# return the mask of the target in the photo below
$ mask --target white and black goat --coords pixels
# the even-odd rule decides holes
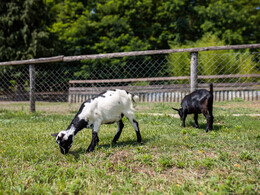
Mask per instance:
[[[185,96],[181,103],[182,108],[178,109],[174,108],[173,109],[177,111],[182,121],[182,126],[185,127],[185,121],[187,114],[194,114],[195,126],[197,129],[198,127],[198,114],[203,113],[207,120],[207,123],[206,132],[213,129],[213,118],[214,120],[213,113],[213,85],[211,82],[210,87],[210,91],[208,91],[204,89],[197,90],[188,95]]]
[[[61,153],[63,154],[67,154],[72,145],[75,136],[78,132],[84,128],[92,128],[92,140],[87,150],[87,152],[93,151],[95,147],[99,141],[98,134],[101,124],[109,124],[117,122],[118,128],[115,136],[113,140],[114,144],[119,138],[121,133],[124,126],[122,119],[125,116],[129,120],[133,127],[136,132],[137,138],[137,143],[142,141],[138,123],[135,119],[135,115],[134,111],[133,102],[138,101],[139,97],[128,92],[124,90],[115,89],[117,90],[109,90],[100,94],[93,98],[83,102],[78,112],[66,130],[55,133],[51,135],[56,137],[56,142],[59,144]]]

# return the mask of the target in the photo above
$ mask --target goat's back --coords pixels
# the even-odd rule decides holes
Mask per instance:
[[[138,100],[136,96],[133,100],[133,95],[123,90],[115,89],[117,90],[109,90],[100,94],[92,99],[88,100],[83,103],[84,107],[79,115],[80,118],[84,118],[90,120],[94,120],[99,119],[104,123],[116,121],[120,119],[121,115],[126,113],[127,112],[134,112],[133,101],[134,100]]]
[[[201,113],[202,108],[204,107],[208,107],[210,103],[211,105],[213,101],[213,97],[212,94],[208,91],[204,89],[200,89],[193,92],[192,93],[185,96],[181,103],[182,108],[186,110],[187,110],[188,113]]]

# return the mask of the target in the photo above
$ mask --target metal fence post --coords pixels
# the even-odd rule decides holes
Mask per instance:
[[[191,78],[190,83],[190,92],[191,92],[195,91],[198,87],[198,52],[192,52],[191,54],[191,58],[190,77]]]
[[[29,95],[30,99],[30,110],[33,114],[35,111],[35,92],[34,94],[35,90],[35,65],[29,65],[29,69],[30,83],[30,91]]]

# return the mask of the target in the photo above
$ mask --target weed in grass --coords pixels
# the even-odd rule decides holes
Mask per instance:
[[[230,158],[230,154],[226,152],[222,152],[218,155],[218,159],[224,162],[228,162]]]
[[[240,159],[244,161],[250,160],[254,159],[253,158],[250,152],[246,151],[244,151],[239,154]]]
[[[164,168],[168,168],[173,166],[174,163],[172,159],[172,156],[168,155],[161,155],[158,160],[159,165]]]
[[[142,163],[146,165],[151,165],[149,166],[153,165],[153,156],[150,154],[140,154],[136,156],[136,160],[137,160]]]
[[[202,160],[201,165],[206,167],[209,168],[213,167],[216,163],[216,160],[214,159],[208,158],[206,158]]]
[[[183,160],[178,160],[175,162],[176,166],[177,167],[181,169],[185,168],[186,164],[187,163]]]

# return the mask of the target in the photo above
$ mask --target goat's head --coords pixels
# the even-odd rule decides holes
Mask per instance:
[[[56,141],[59,145],[61,153],[63,154],[67,154],[72,145],[74,139],[74,135],[69,133],[70,132],[64,131],[60,131],[62,132],[51,134],[51,135],[56,137]]]
[[[182,120],[183,112],[183,108],[177,109],[172,107],[172,109],[178,111],[178,113],[180,117],[181,121]]]

